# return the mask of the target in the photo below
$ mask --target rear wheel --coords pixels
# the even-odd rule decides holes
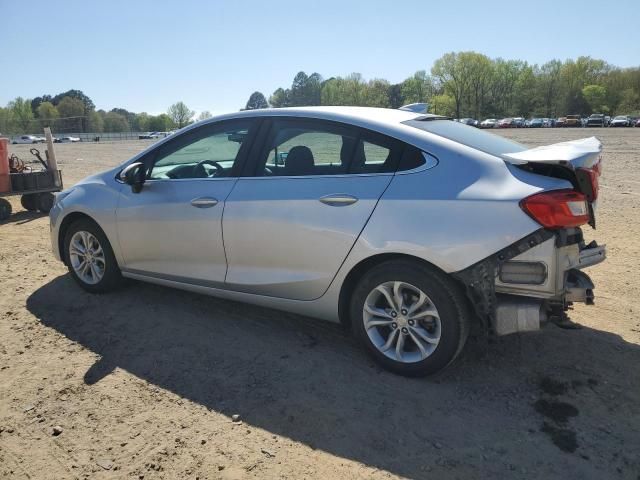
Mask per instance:
[[[3,221],[9,218],[12,212],[12,206],[10,202],[3,198],[0,198],[0,221]]]
[[[435,373],[450,364],[463,348],[468,334],[469,324],[469,314],[465,297],[452,279],[434,269],[407,261],[392,261],[380,264],[365,274],[355,289],[351,301],[350,315],[354,332],[374,359],[385,368],[399,374],[409,376],[422,376]]]
[[[65,261],[72,276],[81,287],[92,293],[103,293],[116,289],[121,280],[121,273],[109,242],[99,226],[94,222],[88,219],[82,219],[73,223],[66,232],[64,243],[64,249]]]
[[[24,194],[21,198],[21,204],[23,208],[29,211],[35,211],[38,209],[38,205],[37,201],[38,199],[38,195],[36,194]]]

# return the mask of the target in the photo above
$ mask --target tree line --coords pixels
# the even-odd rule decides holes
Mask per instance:
[[[429,72],[421,70],[397,84],[381,78],[365,79],[358,73],[325,79],[318,73],[299,72],[294,77],[291,86],[278,88],[267,98],[259,91],[253,92],[243,109],[323,105],[343,105],[397,108],[405,104],[422,102],[430,104],[430,112],[457,118],[470,117],[477,118],[520,116],[556,117],[568,114],[586,115],[593,113],[640,115],[640,67],[620,68],[599,59],[584,57],[562,61],[555,60],[539,65],[520,60],[493,59],[476,52],[449,52],[435,61]],[[42,127],[49,126],[56,132],[93,132],[168,131],[212,116],[207,110],[198,116],[181,101],[171,105],[165,113],[158,115],[131,112],[123,108],[114,108],[109,111],[97,110],[92,100],[80,90],[70,90],[53,96],[44,95],[31,99],[17,98],[0,108],[0,132],[9,134],[41,131]]]
[[[70,90],[54,96],[45,95],[30,99],[19,97],[9,102],[4,108],[0,106],[0,132],[8,134],[41,132],[44,127],[51,127],[55,133],[86,133],[145,131],[169,131],[192,123],[195,113],[182,102],[178,102],[170,106],[165,114],[150,115],[145,112],[135,113],[122,108],[114,108],[110,111],[96,110],[93,101],[80,90]],[[205,111],[200,114],[199,120],[210,117],[210,113]]]
[[[593,113],[618,114],[640,114],[640,68],[618,68],[602,60],[585,57],[563,61],[552,60],[542,65],[532,65],[525,61],[517,60],[493,59],[476,52],[452,52],[444,55],[435,61],[430,71],[420,70],[400,83],[394,83],[378,78],[366,80],[358,73],[325,79],[320,74],[300,72],[295,76],[290,87],[276,88],[267,101],[273,107],[320,105],[346,105],[397,108],[405,104],[422,102],[430,104],[430,112],[458,118],[467,117],[478,118],[520,116],[556,117],[568,114],[587,115]],[[254,92],[251,98],[264,97],[260,92]],[[266,99],[260,105],[266,106]]]

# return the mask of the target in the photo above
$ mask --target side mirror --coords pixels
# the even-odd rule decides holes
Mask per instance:
[[[136,162],[129,165],[124,169],[120,173],[120,178],[125,184],[130,185],[133,193],[138,193],[141,191],[146,179],[146,173],[145,168],[143,163],[139,162]]]

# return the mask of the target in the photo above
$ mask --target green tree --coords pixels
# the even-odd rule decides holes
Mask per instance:
[[[94,133],[100,133],[104,131],[104,120],[102,115],[94,110],[90,110],[88,117],[88,123],[87,127],[88,127],[87,131]]]
[[[254,91],[251,95],[246,103],[245,110],[249,110],[260,109],[268,108],[269,106],[266,99],[262,93],[258,91]]]
[[[149,120],[150,116],[145,112],[140,112],[142,113],[135,114],[133,120],[130,124],[130,126],[133,131],[143,132],[149,130]]]
[[[395,109],[400,107],[405,104],[404,99],[402,93],[402,84],[394,84],[389,86],[388,96],[390,105],[390,107]]]
[[[430,111],[432,113],[445,116],[452,117],[456,114],[456,103],[454,99],[450,96],[446,94],[442,94],[438,95],[435,95],[431,98]]]
[[[537,108],[542,112],[544,117],[556,117],[559,113],[559,109],[562,85],[561,74],[562,62],[558,60],[552,60],[535,69],[536,83],[536,90]]]
[[[292,84],[289,96],[291,106],[300,106],[309,105],[309,100],[307,97],[308,87],[307,89],[308,78],[307,74],[303,71],[299,71],[295,76]]]
[[[367,106],[388,108],[390,104],[389,94],[390,84],[387,80],[381,79],[373,79],[368,82],[364,88],[362,105]]]
[[[171,119],[168,115],[164,113],[156,116],[150,116],[148,126],[148,130],[153,131],[167,131],[171,130],[176,127]]]
[[[14,100],[9,102],[8,107],[11,112],[11,117],[13,121],[20,130],[20,132],[25,133],[29,132],[34,126],[32,123],[34,116],[31,107],[31,100],[18,97]]]
[[[9,108],[0,107],[0,134],[12,133],[13,129],[11,123],[11,114]]]
[[[83,102],[77,98],[69,97],[64,97],[57,103],[56,107],[60,116],[60,125],[63,132],[84,132],[83,128],[85,117],[85,106]]]
[[[184,102],[180,101],[169,107],[167,113],[173,122],[179,129],[189,124],[191,120],[195,114],[195,111],[190,110]]]
[[[45,102],[49,102],[53,104],[51,95],[42,95],[44,96],[36,97],[31,100],[31,108],[34,113],[37,113],[37,110],[41,103]]]
[[[435,61],[431,71],[432,74],[444,89],[444,92],[452,97],[455,103],[455,114],[456,118],[460,118],[464,99],[468,91],[468,87],[470,78],[465,70],[465,65],[461,58],[462,53],[451,52],[444,55]]]
[[[606,88],[600,85],[586,85],[582,90],[582,95],[590,106],[592,112],[609,113],[609,108],[606,104],[607,94]]]
[[[289,106],[289,91],[282,88],[277,88],[270,97],[269,100],[270,105],[275,108],[280,108]]]
[[[421,70],[416,72],[413,76],[408,78],[401,83],[401,91],[402,99],[403,104],[420,103],[424,103],[428,102],[433,94],[434,87],[432,79],[424,70]]]
[[[84,107],[87,111],[96,109],[92,100],[80,90],[73,90],[73,89],[66,92],[58,94],[51,99],[50,96],[44,96],[46,101],[50,100],[53,104],[57,106],[63,99],[68,97],[82,101]]]
[[[203,111],[202,111],[197,118],[197,121],[200,121],[208,119],[212,117],[212,114],[207,110]]]
[[[623,91],[621,95],[621,99],[616,111],[617,114],[625,114],[640,115],[640,92],[631,88]]]
[[[104,121],[104,132],[126,132],[130,130],[129,124],[125,115],[112,111],[105,114]]]
[[[47,127],[51,127],[53,129],[56,124],[59,114],[57,108],[50,102],[46,101],[39,104],[37,111],[37,115],[41,128]]]

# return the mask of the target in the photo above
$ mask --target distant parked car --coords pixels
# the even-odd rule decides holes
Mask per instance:
[[[498,128],[515,128],[516,126],[515,120],[512,118],[504,118],[499,121],[497,125]]]
[[[463,118],[459,120],[459,122],[469,126],[478,127],[479,125],[479,121],[472,118]]]
[[[566,118],[566,124],[563,126],[570,127],[582,127],[582,124],[580,115],[567,115]]]
[[[37,137],[32,135],[21,135],[23,136],[16,137],[12,140],[12,144],[33,144],[40,143],[42,142],[41,137]]]
[[[523,128],[526,126],[525,123],[525,119],[522,117],[516,117],[512,120],[514,120],[515,126],[517,128]]]
[[[636,119],[634,123],[634,127],[640,127],[640,118]]]
[[[554,127],[555,125],[555,119],[549,118],[543,118],[543,127],[547,128]]]
[[[554,126],[557,127],[565,127],[566,125],[567,120],[566,117],[559,117],[555,122]]]
[[[587,126],[590,127],[604,127],[606,126],[605,119],[605,115],[603,114],[591,114],[587,121]]]
[[[490,128],[496,128],[498,121],[497,119],[489,118],[491,119],[486,119],[481,122],[479,126],[479,128],[485,129]]]
[[[529,121],[529,127],[532,128],[540,128],[544,127],[544,120],[540,118],[534,118]]]
[[[80,142],[80,137],[66,136],[60,138],[60,142],[58,143],[71,143]]]
[[[138,139],[155,139],[162,138],[167,136],[166,132],[161,132],[156,131],[152,132],[147,132],[149,133],[139,135]]]
[[[614,117],[609,126],[612,127],[628,127],[633,126],[631,119],[628,116],[624,115],[620,115],[615,117]]]

